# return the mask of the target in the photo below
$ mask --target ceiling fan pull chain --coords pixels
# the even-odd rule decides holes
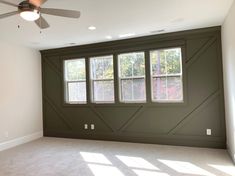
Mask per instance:
[[[40,34],[42,33],[42,29],[41,31],[42,25],[42,19],[40,14]]]

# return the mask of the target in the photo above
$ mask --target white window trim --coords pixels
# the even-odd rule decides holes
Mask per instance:
[[[119,101],[122,103],[146,103],[147,101],[146,83],[146,74],[143,75],[145,76],[136,76],[122,77],[120,76],[121,72],[120,67],[121,69],[120,64],[120,60],[118,56],[118,76],[119,92]],[[127,100],[123,100],[123,96],[122,91],[123,89],[122,84],[122,80],[133,80],[136,79],[144,79],[145,87],[145,99],[141,100],[131,100],[133,99]],[[141,52],[137,52],[123,53],[125,54],[142,53],[144,54],[144,64],[145,62],[145,52],[143,52],[139,51]],[[132,98],[133,96],[133,90],[132,92]],[[146,66],[145,68],[145,73],[146,71]],[[117,56],[121,55],[123,54],[120,54]],[[132,85],[133,87],[133,84]]]
[[[181,69],[180,73],[172,74],[167,74],[169,73],[163,74],[158,74],[160,75],[153,74],[152,67],[152,60],[150,56],[149,60],[150,58],[150,64],[151,80],[151,101],[157,103],[184,103],[184,94],[183,79],[183,75],[182,71],[183,73],[182,58],[182,48],[180,47],[177,47],[173,48],[168,48],[156,50],[152,50],[148,52],[150,53],[154,51],[158,51],[174,49],[180,49],[181,53],[180,51],[180,65]],[[182,98],[181,100],[169,99],[164,99],[160,100],[154,99],[153,94],[153,79],[156,78],[166,78],[166,81],[168,77],[177,77],[181,78],[182,94]],[[148,55],[151,56],[151,54]],[[166,60],[165,61],[166,63]],[[167,86],[167,83],[166,84]],[[168,98],[168,95],[167,96]]]
[[[89,58],[90,67],[90,82],[91,88],[90,86],[91,98],[91,102],[97,104],[114,104],[115,102],[115,88],[113,85],[114,100],[112,101],[95,101],[94,96],[95,98],[94,91],[94,82],[99,81],[113,81],[113,82],[115,85],[114,80],[114,64],[113,55],[106,55],[108,56],[103,56],[93,57]],[[108,57],[110,56],[112,57],[113,67],[113,78],[109,78],[97,79],[93,79],[92,73],[92,69],[91,68],[92,68],[91,64],[92,66],[91,60],[94,58],[104,57]]]
[[[70,83],[74,83],[85,82],[86,85],[86,79],[82,79],[74,81],[67,81],[66,78],[66,66],[65,62],[68,61],[84,60],[86,59],[84,58],[79,58],[77,59],[70,59],[64,60],[64,85],[65,89],[64,91],[65,99],[65,103],[68,104],[87,104],[87,100],[85,101],[69,101],[69,97],[68,84]],[[87,87],[86,89],[86,100],[87,98]],[[85,72],[86,70],[86,61],[85,63]]]

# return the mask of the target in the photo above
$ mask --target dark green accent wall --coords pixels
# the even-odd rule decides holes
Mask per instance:
[[[44,136],[78,138],[107,140],[150,143],[179,145],[220,148],[225,148],[225,129],[222,66],[220,27],[208,28],[158,35],[94,44],[41,51],[42,57],[43,93],[43,112]],[[90,101],[90,95],[88,91],[88,105],[68,105],[64,104],[63,81],[63,59],[69,59],[83,57],[87,59],[88,64],[88,57],[110,54],[114,54],[114,63],[117,59],[117,54],[125,52],[140,51],[145,51],[147,65],[148,63],[148,51],[154,49],[173,47],[178,47],[182,47],[183,56],[184,96],[185,102],[181,104],[162,104],[152,103],[150,99],[149,85],[150,79],[149,70],[146,70],[147,94],[147,98],[148,102],[144,104],[125,104],[118,102],[118,93],[117,78],[115,88],[116,104],[92,104]],[[95,130],[84,130],[84,124],[95,124]],[[207,127],[212,129],[212,135],[207,137],[206,132]],[[117,76],[117,68],[115,67],[115,76]],[[91,86],[87,83],[87,91]],[[89,73],[89,67],[86,72]]]

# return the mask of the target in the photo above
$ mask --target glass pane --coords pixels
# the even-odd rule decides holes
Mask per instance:
[[[83,82],[78,82],[68,83],[68,101],[71,102],[86,102],[86,83],[85,81]]]
[[[153,100],[158,101],[181,101],[183,100],[182,67],[182,63],[181,48],[173,48],[171,49],[164,49],[152,51],[150,53],[150,57],[152,68],[152,76],[159,76],[152,79],[152,96]]]
[[[158,76],[162,75],[171,74],[181,74],[182,72],[182,68],[181,61],[182,63],[181,52],[181,48],[174,48],[172,49],[168,49],[151,51],[150,54],[152,69],[152,75]]]
[[[131,97],[133,97],[132,84],[133,83],[132,79],[129,80],[121,80],[121,84],[122,90],[121,88],[122,94],[122,98],[121,96],[122,101],[126,101],[134,99]]]
[[[139,52],[135,53],[121,54],[118,56],[119,62],[120,77],[125,78],[139,76],[145,76],[145,57],[144,52]]]
[[[77,59],[75,60],[66,60],[65,63],[65,80],[68,81],[72,81],[85,80],[86,78],[85,60],[86,59]]]
[[[183,94],[182,81],[181,77],[168,77],[167,80],[167,89],[168,99],[171,100],[177,100],[182,101],[183,99]]]
[[[153,99],[157,101],[162,101],[160,100],[167,101],[182,101],[183,99],[183,92],[182,79],[179,75],[179,77],[171,77],[153,78],[152,86],[153,88]]]
[[[121,80],[121,88],[122,93],[121,97],[121,101],[127,102],[128,101],[145,101],[146,99],[145,79],[143,78],[139,79],[129,79]]]
[[[166,67],[165,52],[162,50],[158,50],[154,51],[151,51],[150,54],[152,69],[152,75],[165,75],[166,73]]]
[[[113,80],[111,81],[96,81],[92,82],[94,83],[94,101],[97,102],[114,102],[114,82]]]
[[[179,48],[175,49],[173,49],[165,50],[166,54],[167,66],[167,74],[180,74],[181,72],[181,49]]]
[[[104,56],[100,57],[94,57],[90,59],[91,69],[91,75],[92,79],[113,79],[113,56]]]
[[[167,87],[166,83],[166,79],[165,77],[163,78],[153,78],[152,85],[153,99],[156,100],[167,100],[167,96],[166,87]]]

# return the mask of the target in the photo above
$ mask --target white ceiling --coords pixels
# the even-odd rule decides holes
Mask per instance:
[[[49,29],[43,30],[41,34],[39,29],[34,23],[25,21],[18,16],[15,16],[0,20],[0,41],[6,41],[38,49],[45,49],[63,47],[71,45],[71,43],[76,43],[78,45],[107,41],[106,36],[112,36],[114,40],[118,40],[120,34],[134,33],[138,36],[149,35],[155,34],[151,31],[165,30],[163,33],[220,25],[222,24],[231,5],[234,0],[49,0],[42,7],[55,8],[61,8],[81,11],[81,19],[71,19],[45,15],[44,16],[51,26]],[[0,13],[10,12],[15,10],[16,8],[0,4]],[[97,29],[93,31],[87,30],[90,25],[94,25]],[[18,4],[21,0],[8,0]],[[20,24],[20,29],[16,28]]]

